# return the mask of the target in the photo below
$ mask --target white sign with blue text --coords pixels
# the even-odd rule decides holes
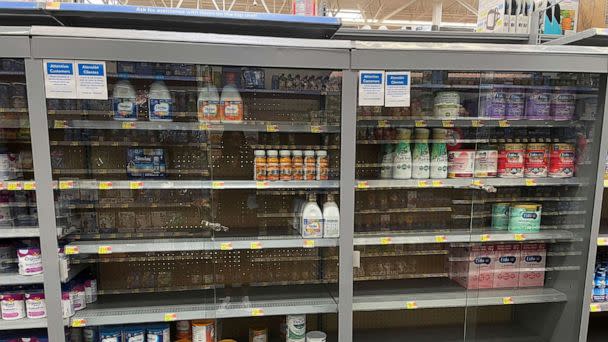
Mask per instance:
[[[104,61],[76,61],[76,79],[77,97],[80,99],[94,99],[107,100],[108,98],[106,71],[106,65]]]
[[[72,99],[77,97],[76,83],[74,65],[74,61],[70,60],[44,60],[44,72],[46,97],[49,98]]]
[[[407,72],[386,72],[385,79],[385,107],[410,107],[411,76],[409,71]]]
[[[358,94],[358,102],[359,106],[384,106],[384,82],[385,72],[383,71],[373,70],[371,71],[359,71]]]

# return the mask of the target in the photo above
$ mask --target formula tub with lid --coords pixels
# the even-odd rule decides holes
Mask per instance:
[[[25,296],[26,313],[28,318],[33,319],[46,317],[46,309],[45,296],[43,290],[38,290],[36,291],[31,291],[26,293]]]
[[[550,114],[552,95],[550,87],[538,87],[528,91],[527,95],[526,108],[525,107],[526,118],[532,120],[546,120],[550,119]]]
[[[456,150],[448,152],[448,178],[469,178],[473,177],[475,160],[475,150]]]
[[[484,117],[497,119],[501,119],[505,117],[506,103],[506,93],[504,88],[500,88],[494,85],[488,85],[482,93],[480,97],[480,117]]]
[[[306,342],[326,342],[327,340],[327,336],[324,332],[318,331],[311,331],[306,334]]]
[[[575,93],[572,89],[556,88],[553,93],[551,104],[551,110],[553,119],[558,120],[573,120],[576,105],[575,104]]]
[[[573,144],[561,143],[553,143],[550,147],[549,171],[548,172],[549,177],[558,178],[566,178],[574,176],[575,166],[575,148]]]
[[[215,342],[215,322],[212,320],[197,320],[192,322],[192,342]]]
[[[516,88],[512,88],[507,91],[505,114],[505,119],[522,119],[525,114],[525,94],[523,89]]]
[[[541,210],[542,206],[540,204],[528,203],[513,204],[510,210],[509,225],[508,230],[511,232],[519,232],[528,233],[539,232],[541,220]]]
[[[0,295],[0,306],[1,318],[4,320],[15,320],[24,318],[26,316],[24,294],[19,292],[8,292]]]
[[[36,247],[26,247],[17,249],[19,275],[34,275],[39,274],[43,272],[42,259],[41,252],[40,248]]]
[[[544,143],[529,143],[526,147],[525,162],[525,166],[524,175],[529,178],[546,177],[548,169],[548,158],[549,156],[548,145]]]
[[[507,143],[499,146],[498,165],[497,173],[499,177],[506,178],[524,178],[524,163],[525,145],[518,143]]]
[[[456,92],[439,92],[435,95],[434,102],[434,116],[442,118],[451,118],[459,116],[460,106],[460,95]]]
[[[492,219],[491,228],[497,230],[508,230],[509,226],[510,214],[510,203],[497,203],[492,205]]]

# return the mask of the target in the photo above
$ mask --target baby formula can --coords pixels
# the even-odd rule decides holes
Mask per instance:
[[[100,340],[100,341],[107,342],[121,342],[123,341],[122,336],[122,331],[120,327],[106,326],[101,326],[99,330]]]
[[[505,119],[521,119],[524,117],[525,109],[525,94],[523,89],[512,88],[507,91],[507,95],[505,113]]]
[[[560,88],[556,88],[554,92],[552,97],[551,108],[552,115],[554,120],[572,120],[574,116],[575,108],[575,95],[574,91],[567,89]]]
[[[215,342],[215,322],[212,320],[197,320],[192,322],[192,342]]]
[[[324,332],[318,331],[311,331],[306,334],[306,342],[326,342],[327,340],[327,336]]]
[[[475,159],[474,176],[482,178],[483,177],[496,177],[497,173],[498,151],[495,147],[487,146],[486,147],[482,147],[476,151],[475,155]]]
[[[97,342],[99,339],[99,334],[98,327],[93,326],[95,327],[85,327],[83,330],[83,342]]]
[[[540,230],[541,214],[541,204],[525,203],[521,204],[514,204],[512,207],[511,205],[508,231],[513,232],[537,232]]]
[[[525,165],[525,169],[524,173],[525,177],[531,178],[546,177],[548,172],[548,144],[542,143],[530,143],[526,145]]]
[[[46,308],[44,292],[40,290],[41,291],[37,291],[29,292],[25,294],[25,301],[27,317],[31,319],[42,318],[46,317]]]
[[[177,339],[189,339],[191,336],[192,331],[191,328],[191,322],[188,320],[182,320],[176,322],[176,335]]]
[[[497,119],[501,119],[505,117],[506,101],[506,92],[494,85],[489,85],[486,90],[483,91],[480,98],[481,107],[481,117],[484,117]]]
[[[553,143],[550,147],[549,176],[555,178],[566,178],[574,176],[575,158],[575,150],[574,145],[565,143]]]
[[[40,249],[35,247],[30,248],[23,248],[17,250],[18,261],[19,275],[33,275],[43,273],[42,258]]]
[[[510,213],[510,203],[497,203],[492,206],[492,224],[491,228],[497,230],[508,230],[509,225]]]
[[[288,315],[286,319],[286,342],[304,342],[306,335],[306,315]]]
[[[140,326],[127,326],[122,329],[123,338],[122,342],[144,342],[146,338],[146,330],[144,327]]]
[[[456,92],[438,92],[434,99],[434,116],[436,117],[449,118],[458,117],[460,108],[460,95]]]
[[[525,145],[517,143],[508,143],[500,145],[498,159],[498,176],[504,178],[523,178],[524,174],[524,161]]]
[[[170,328],[169,324],[155,324],[147,326],[147,342],[170,342]]]
[[[525,113],[526,111],[526,118],[532,120],[546,120],[550,118],[550,112],[552,95],[551,91],[549,87],[537,87],[528,92],[527,97]]]
[[[267,328],[250,328],[249,331],[249,342],[268,342],[268,332]]]
[[[605,269],[598,268],[594,275],[594,284],[592,300],[595,302],[602,302],[606,301],[605,293],[606,281],[606,273]]]
[[[455,150],[448,152],[448,178],[469,178],[473,177],[474,166],[475,162],[475,150]]]
[[[0,306],[1,316],[3,320],[14,320],[21,319],[25,317],[25,304],[24,297],[23,293],[13,292],[15,293],[5,293],[0,296]]]
[[[70,298],[70,291],[64,288],[63,290],[62,288],[61,298],[61,302],[62,308],[63,318],[68,318],[74,315],[75,311],[73,307],[72,301]]]

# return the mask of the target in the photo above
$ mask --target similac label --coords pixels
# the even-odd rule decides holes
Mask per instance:
[[[137,120],[137,106],[135,102],[135,99],[131,98],[113,98],[114,120]]]
[[[220,112],[219,108],[220,104],[219,101],[205,100],[199,100],[198,105],[199,110],[198,113],[198,117],[199,121],[220,121]]]
[[[323,220],[314,218],[312,219],[306,219],[307,218],[303,219],[303,221],[304,226],[302,228],[303,233],[304,237],[318,237],[322,235],[322,228]]]
[[[149,117],[150,121],[172,121],[173,117],[171,101],[170,99],[155,99],[149,98]]]
[[[243,105],[242,101],[234,100],[225,100],[222,104],[223,111],[222,120],[225,121],[241,121],[243,117]]]

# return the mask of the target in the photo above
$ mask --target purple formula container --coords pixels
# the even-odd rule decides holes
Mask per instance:
[[[551,110],[554,120],[572,120],[574,116],[575,108],[575,92],[570,89],[559,88],[559,87],[554,90],[551,103]]]
[[[0,297],[0,304],[1,318],[4,320],[14,320],[21,319],[25,317],[25,307],[24,294],[17,292],[12,292],[8,293],[3,293]]]
[[[525,90],[522,88],[511,88],[507,90],[505,114],[505,119],[520,119],[524,118],[525,112]]]
[[[38,290],[30,292],[25,294],[26,313],[28,318],[33,319],[46,317],[46,311],[45,296],[43,290]]]
[[[542,87],[536,87],[528,91],[527,96],[526,106],[525,110],[526,118],[532,120],[546,120],[550,119],[550,115],[551,103],[552,95],[550,87],[540,86]]]
[[[483,90],[480,96],[480,116],[483,117],[498,119],[501,119],[505,117],[506,101],[506,95],[505,88],[499,87],[495,85],[487,85],[485,90]]]
[[[39,248],[35,247],[25,247],[17,250],[18,262],[18,269],[20,275],[32,275],[39,274],[43,272],[42,259],[41,252]]]

